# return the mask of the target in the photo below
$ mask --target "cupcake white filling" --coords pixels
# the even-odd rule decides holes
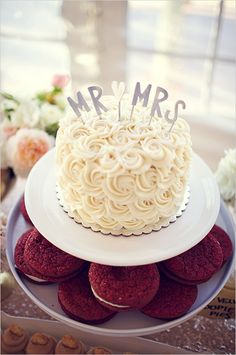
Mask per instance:
[[[47,282],[49,281],[45,280],[35,277],[31,275],[25,274],[26,276],[34,281],[42,283]]]
[[[120,305],[114,304],[105,300],[99,296],[97,294],[92,287],[91,285],[91,289],[95,297],[104,303],[109,305],[112,306],[119,308],[129,308],[129,306]]]

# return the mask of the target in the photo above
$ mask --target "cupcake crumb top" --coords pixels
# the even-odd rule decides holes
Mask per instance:
[[[22,329],[20,326],[19,326],[15,324],[11,324],[13,325],[10,325],[9,329],[12,334],[18,337],[21,337],[24,333],[23,327]]]
[[[48,338],[45,334],[40,333],[37,333],[33,334],[33,335],[31,339],[32,343],[36,345],[45,345],[47,344],[49,339]]]
[[[69,335],[64,335],[62,338],[62,344],[66,347],[71,348],[69,349],[74,349],[78,346],[78,342],[77,341],[73,336]]]

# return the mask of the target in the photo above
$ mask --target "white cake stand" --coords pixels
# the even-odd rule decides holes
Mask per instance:
[[[35,225],[44,236],[58,247],[72,254],[87,260],[113,265],[140,265],[162,260],[183,252],[199,242],[209,231],[216,220],[220,204],[218,189],[210,171],[200,158],[195,155],[190,180],[191,198],[186,210],[178,220],[167,228],[150,234],[138,237],[116,237],[93,232],[74,222],[60,207],[55,193],[54,151],[51,151],[38,162],[32,171],[27,182],[26,191],[26,204],[30,217]],[[19,200],[9,217],[7,232],[7,255],[10,267],[18,283],[30,298],[41,308],[53,317],[75,328],[91,333],[110,336],[136,336],[149,334],[173,327],[187,320],[197,313],[213,299],[224,285],[230,274],[234,259],[229,260],[219,272],[207,282],[198,286],[198,296],[194,304],[187,314],[175,320],[169,321],[158,320],[148,317],[137,311],[120,313],[106,323],[95,326],[84,324],[70,319],[62,310],[57,299],[57,284],[49,285],[37,285],[30,282],[16,272],[14,264],[14,250],[16,242],[23,232],[29,228],[20,213]],[[232,224],[225,208],[222,203],[217,223],[223,227],[234,241],[233,237],[234,233]]]
[[[117,237],[110,235],[104,235],[99,232],[94,232],[89,228],[85,228],[81,225],[77,223],[67,215],[59,204],[56,194],[56,184],[54,162],[54,157],[55,153],[53,149],[45,155],[33,168],[28,178],[25,193],[25,201],[27,210],[32,221],[35,226],[50,242],[68,253],[83,259],[103,264],[118,266],[127,266],[142,265],[157,262],[177,255],[187,250],[197,244],[210,230],[215,222],[219,211],[220,203],[219,191],[213,175],[205,163],[194,153],[192,167],[190,177],[190,200],[187,207],[182,216],[166,228],[163,228],[159,231],[140,236],[125,237],[121,236]]]
[[[233,257],[224,265],[222,269],[213,276],[209,281],[198,286],[198,296],[195,302],[187,314],[175,320],[169,321],[164,321],[151,318],[137,311],[120,313],[109,321],[103,324],[94,326],[81,323],[71,319],[62,311],[57,299],[57,284],[49,285],[38,285],[30,282],[16,272],[14,260],[14,251],[15,245],[19,237],[31,226],[26,223],[20,212],[20,199],[12,210],[9,216],[6,235],[7,241],[7,256],[9,265],[14,276],[18,283],[25,292],[32,300],[38,306],[53,317],[64,323],[82,331],[100,335],[123,337],[146,335],[164,330],[176,326],[189,319],[196,314],[210,302],[220,291],[226,282],[231,272],[233,264]],[[217,224],[221,226],[229,235],[234,246],[234,227],[226,208],[222,202],[219,215],[217,219]]]

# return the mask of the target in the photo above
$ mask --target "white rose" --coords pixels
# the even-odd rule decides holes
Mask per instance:
[[[220,192],[224,200],[228,200],[232,199],[235,195],[236,191],[236,179],[235,181],[236,175],[236,149],[230,149],[225,152],[225,157],[220,160],[216,173],[216,178],[219,186]]]
[[[23,100],[18,106],[11,116],[11,120],[14,126],[19,127],[17,128],[28,127],[34,128],[32,127],[37,127],[39,122],[39,108],[37,103],[33,100]]]
[[[59,94],[55,96],[54,99],[55,102],[58,107],[62,110],[64,110],[65,109],[67,104],[67,100],[65,96],[63,94]]]
[[[47,103],[44,103],[41,107],[40,119],[41,127],[44,128],[49,125],[59,122],[63,115],[63,112],[58,106]]]
[[[9,139],[7,143],[7,155],[9,164],[13,169],[16,174],[22,177],[26,177],[35,163],[54,145],[54,137],[49,136],[46,132],[36,129],[23,128],[18,130],[16,134]]]

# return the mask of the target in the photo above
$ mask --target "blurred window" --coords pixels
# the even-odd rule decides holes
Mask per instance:
[[[159,1],[128,1],[127,27],[127,43],[129,51],[128,59],[129,71],[128,81],[135,81],[138,73],[142,74],[140,80],[152,81],[168,87],[169,91],[186,99],[189,104],[188,115],[199,120],[200,117],[214,120],[214,123],[231,129],[235,115],[235,56],[236,52],[235,29],[235,1],[227,0],[213,0],[209,1],[193,0]]]

